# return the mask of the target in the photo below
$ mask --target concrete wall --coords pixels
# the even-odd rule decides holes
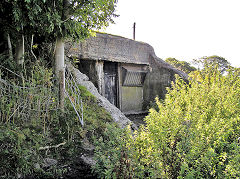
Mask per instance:
[[[103,61],[88,60],[80,59],[80,64],[79,62],[78,67],[80,71],[88,76],[90,81],[93,83],[98,90],[101,95],[103,95],[105,91],[104,84],[104,78],[103,65]]]
[[[155,60],[151,58],[150,61],[151,70],[147,75],[144,83],[144,87],[143,102],[144,100],[143,106],[143,110],[149,109],[148,108],[150,103],[154,102],[156,97],[160,97],[158,98],[163,99],[165,98],[166,91],[167,93],[166,88],[171,86],[171,82],[174,81],[175,76],[175,72],[170,69],[164,68],[158,65]]]
[[[99,61],[107,61],[123,63],[130,64],[142,64],[149,65],[151,60],[153,59],[158,67],[169,69],[175,73],[179,74],[182,78],[186,79],[189,77],[185,73],[175,68],[169,64],[162,60],[156,56],[153,48],[149,44],[133,40],[118,36],[108,34],[100,33],[96,33],[96,37],[92,37],[83,42],[79,43],[70,42],[66,42],[65,45],[66,56],[70,57],[74,56],[76,58],[81,59],[85,59]]]
[[[166,87],[171,87],[171,81],[174,81],[174,75],[179,74],[184,79],[189,78],[186,74],[176,69],[169,64],[157,57],[154,52],[154,49],[148,44],[121,37],[102,33],[97,33],[97,37],[92,37],[81,43],[67,43],[66,48],[67,56],[71,57],[72,56],[77,57],[80,61],[79,68],[81,72],[86,74],[98,89],[101,95],[105,96],[104,63],[113,63],[117,62],[117,67],[116,74],[117,80],[116,84],[117,88],[117,106],[125,113],[137,113],[148,109],[150,102],[154,102],[156,96],[162,99],[164,99],[166,92]],[[134,71],[148,71],[143,86],[123,86],[122,81],[122,67]]]
[[[134,41],[133,40],[117,36],[115,36],[107,34],[97,33],[96,37],[92,37],[81,43],[72,43],[67,45],[66,50],[70,56],[74,56],[82,59],[105,60],[107,60],[115,62],[132,63],[139,64],[149,64],[148,59],[149,53],[152,49],[153,48],[149,45],[145,43]]]
[[[166,87],[171,87],[171,81],[173,81],[175,73],[170,69],[164,68],[158,65],[156,61],[152,58],[149,59],[150,66],[146,65],[132,64],[118,63],[118,78],[116,86],[118,87],[117,94],[117,102],[121,111],[127,114],[139,113],[148,109],[151,102],[154,102],[157,95],[160,99],[164,99],[166,92]],[[85,73],[98,89],[99,93],[105,96],[105,91],[104,70],[104,61],[86,60],[80,60],[79,68],[81,72]],[[123,68],[133,71],[143,71],[147,72],[143,86],[123,86],[122,76],[123,78],[122,69]]]
[[[88,60],[80,59],[79,68],[80,71],[88,76],[91,82],[94,82],[92,83],[96,86],[94,87],[98,87],[98,83],[97,78],[98,80],[97,73],[95,66],[96,61],[92,60]]]

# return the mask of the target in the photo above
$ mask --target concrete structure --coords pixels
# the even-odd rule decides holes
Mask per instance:
[[[67,45],[67,57],[76,58],[80,60],[79,69],[82,73],[85,73],[97,88],[100,94],[104,96],[113,104],[126,114],[134,114],[146,111],[151,101],[154,101],[155,97],[158,96],[164,98],[166,91],[166,87],[169,87],[174,78],[175,74],[179,74],[182,78],[187,79],[187,75],[171,66],[171,65],[160,59],[156,56],[152,47],[148,44],[117,36],[101,33],[97,33],[96,37],[92,37],[86,40],[85,42],[72,44]]]

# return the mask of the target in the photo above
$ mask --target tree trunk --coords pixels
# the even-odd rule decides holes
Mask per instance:
[[[59,88],[59,104],[61,109],[64,110],[64,104],[65,82],[65,71],[64,54],[64,39],[62,38],[57,38],[56,43],[55,63],[55,74],[58,80]]]
[[[18,45],[17,43],[16,54],[17,64],[22,65],[23,65],[24,61],[25,46],[24,45],[24,35],[22,35],[21,41],[20,39]]]
[[[9,56],[10,59],[13,59],[12,44],[11,43],[10,35],[8,34],[7,34],[7,40],[8,44]]]

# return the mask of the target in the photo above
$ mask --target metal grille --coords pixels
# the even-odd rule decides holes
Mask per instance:
[[[66,85],[65,92],[73,107],[75,111],[82,126],[84,126],[83,115],[83,106],[80,91],[78,87],[78,85],[74,76],[73,76],[68,68],[67,67],[65,73],[67,74],[65,75]]]
[[[123,68],[122,69],[122,80],[123,78],[122,85],[125,86],[143,86],[143,85],[146,75],[147,72],[143,71],[133,71]]]
[[[47,84],[43,85],[38,85],[30,80],[28,80],[22,76],[0,65],[0,71],[10,75],[13,79],[9,80],[0,78],[0,121],[5,123],[12,122],[16,120],[21,120],[21,123],[30,123],[33,118],[38,120],[37,121],[43,124],[44,128],[44,132],[47,127],[46,123],[50,122],[49,114],[55,111],[56,113],[59,109],[58,103],[58,93],[57,88],[55,88],[51,85]]]
[[[35,85],[30,81],[17,74],[6,68],[0,65],[0,71],[4,70],[16,76],[16,81],[24,81],[29,85],[21,86],[8,81],[5,79],[0,78],[0,121],[5,122],[13,121],[20,118],[24,122],[29,122],[33,118],[39,119],[41,121],[45,124],[48,120],[50,113],[56,111],[56,113],[59,109],[58,89],[52,86],[44,85]],[[82,126],[84,125],[83,118],[83,106],[81,98],[79,89],[75,79],[68,69],[66,69],[66,85],[65,92],[71,103],[77,115]],[[45,126],[44,129],[45,132]]]

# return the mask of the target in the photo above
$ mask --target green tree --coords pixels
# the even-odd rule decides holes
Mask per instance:
[[[0,1],[0,12],[1,18],[0,24],[3,29],[4,33],[16,37],[21,41],[20,46],[24,46],[24,36],[28,36],[32,37],[33,35],[44,40],[51,41],[56,41],[56,38],[63,38],[70,37],[76,40],[83,39],[87,37],[91,34],[91,30],[95,29],[96,30],[108,25],[109,22],[113,22],[111,17],[115,16],[114,12],[115,10],[116,0],[95,0],[91,1],[85,0],[57,0],[26,0],[20,1],[10,0]]]
[[[166,62],[171,64],[172,65],[176,68],[188,74],[193,71],[196,71],[197,69],[195,67],[191,66],[191,64],[185,61],[180,61],[174,58],[170,57],[165,60]]]
[[[26,37],[31,39],[31,49],[34,37],[50,42],[56,42],[55,67],[55,73],[60,82],[60,94],[64,95],[65,82],[64,81],[64,39],[69,38],[76,40],[80,40],[89,37],[93,30],[97,30],[109,24],[109,22],[113,22],[112,17],[117,15],[114,14],[116,2],[116,0],[57,0],[24,0],[20,1],[12,0],[0,1],[0,12],[1,18],[0,25],[4,27],[4,33],[7,34],[8,42],[10,42],[10,36],[14,36],[16,40],[16,58],[19,65],[24,63],[25,41]],[[10,45],[8,45],[8,46],[10,50]]]
[[[194,58],[193,63],[201,67],[200,68],[204,69],[203,70],[208,68],[211,67],[217,67],[220,72],[223,73],[225,72],[231,67],[229,62],[224,58],[219,56],[213,55],[214,56],[209,56],[203,57],[199,59],[195,59]]]
[[[89,36],[92,29],[99,29],[103,27],[103,26],[107,26],[109,22],[113,22],[112,17],[117,15],[114,14],[116,4],[117,0],[95,0],[91,1],[85,0],[39,0],[25,0],[21,1],[11,0],[0,1],[0,23],[5,33],[8,33],[13,36],[22,35],[34,35],[38,37],[40,36],[46,40],[51,41],[55,41],[57,37],[61,36],[64,37],[70,37],[76,40],[83,39]]]

